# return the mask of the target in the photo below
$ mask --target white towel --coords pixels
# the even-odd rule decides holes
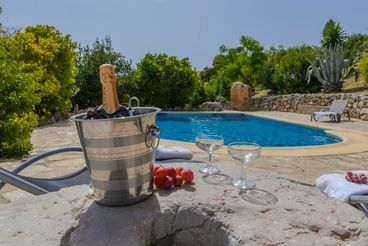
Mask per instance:
[[[344,202],[349,202],[350,195],[357,195],[368,194],[368,184],[359,184],[347,181],[344,175],[338,174],[326,174],[317,178],[316,183],[316,187],[321,191],[325,193],[329,196],[337,199]]]
[[[322,112],[314,112],[313,114],[319,117],[327,116],[331,115],[335,115],[338,113],[334,112],[326,112],[320,111]]]
[[[170,146],[160,145],[156,150],[156,155],[155,159],[157,160],[176,159],[185,159],[189,160],[192,159],[193,155],[192,151],[182,147],[178,146]]]

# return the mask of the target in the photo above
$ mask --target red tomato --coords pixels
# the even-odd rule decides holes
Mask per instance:
[[[183,168],[181,167],[177,167],[176,169],[175,167],[176,175],[182,176],[181,175],[181,174],[183,170]]]
[[[175,169],[171,167],[171,168],[168,169],[168,176],[174,178],[176,177],[176,173]]]
[[[181,176],[184,182],[187,183],[191,183],[193,181],[194,177],[194,175],[192,171],[188,169],[184,169],[181,174]]]
[[[183,181],[182,177],[178,175],[177,175],[175,179],[174,180],[174,186],[179,187],[182,185]]]
[[[156,176],[161,178],[165,178],[168,174],[168,168],[160,167],[157,171]]]
[[[165,178],[162,186],[163,188],[168,190],[169,188],[170,190],[173,184],[172,180],[171,182],[169,178]]]
[[[155,177],[154,182],[155,186],[158,188],[163,187],[163,184],[165,180],[165,178]]]

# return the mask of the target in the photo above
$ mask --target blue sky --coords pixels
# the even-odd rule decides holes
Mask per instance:
[[[6,0],[0,0],[3,12],[0,18],[0,22],[7,27],[22,27],[38,24],[55,25],[63,34],[70,34],[73,40],[83,45],[91,44],[98,38],[103,38],[108,34],[112,39],[113,47],[135,63],[142,59],[147,52],[156,53],[165,53],[180,57],[189,57],[191,64],[199,69],[212,64],[213,57],[218,53],[218,47],[223,44],[232,47],[237,46],[240,35],[247,35],[256,39],[266,48],[273,46],[284,45],[285,47],[304,44],[318,45],[321,35],[321,31],[326,21],[331,18],[341,23],[347,33],[368,33],[368,0],[310,0],[306,1],[298,0],[149,0]]]

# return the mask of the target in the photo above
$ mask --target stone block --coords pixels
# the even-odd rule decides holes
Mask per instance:
[[[205,102],[200,105],[200,109],[203,111],[221,111],[223,108],[224,107],[220,104],[222,103],[216,102]]]
[[[232,85],[230,93],[231,105],[231,109],[236,110],[242,110],[249,111],[251,108],[252,99],[250,86],[240,82],[236,82]]]

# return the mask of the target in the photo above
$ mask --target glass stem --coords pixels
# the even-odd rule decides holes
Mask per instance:
[[[212,167],[212,162],[211,164],[212,158],[212,151],[210,151],[209,154],[208,163],[208,167]]]
[[[240,179],[243,180],[245,180],[245,167],[246,159],[244,158],[242,162],[241,173]]]

